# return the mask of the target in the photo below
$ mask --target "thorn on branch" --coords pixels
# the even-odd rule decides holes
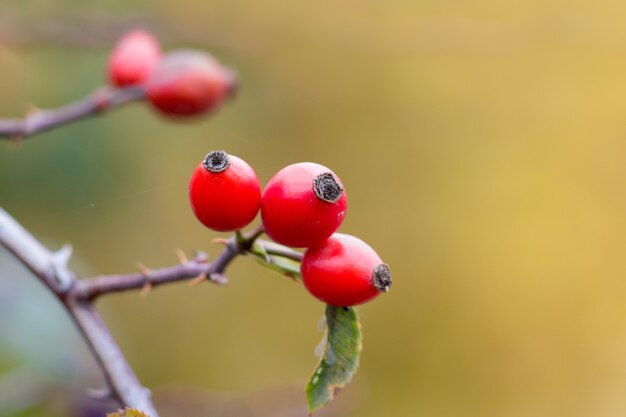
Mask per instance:
[[[142,288],[139,295],[140,295],[141,298],[143,298],[147,297],[152,290],[153,288],[152,284],[150,282],[146,282]]]
[[[136,264],[137,267],[139,271],[143,276],[147,278],[149,276],[150,272],[150,270],[142,263],[138,261]]]
[[[189,261],[186,255],[182,249],[176,249],[175,253],[179,260],[180,264],[184,264],[189,262]]]
[[[143,263],[139,262],[137,262],[137,267],[140,273],[146,280],[145,284],[143,286],[140,292],[140,297],[143,298],[147,297],[147,296],[151,291],[153,287],[151,282],[149,280],[150,271]]]
[[[62,248],[56,252],[50,253],[50,260],[52,268],[54,272],[54,277],[59,285],[59,290],[66,291],[70,289],[75,279],[74,275],[68,268],[68,264],[73,252],[73,247],[69,243],[62,246]]]
[[[53,253],[52,255],[56,263],[60,266],[67,267],[70,259],[73,253],[73,248],[71,244],[65,243],[58,251]]]
[[[207,275],[204,273],[203,273],[192,279],[188,282],[189,287],[190,286],[194,286],[208,279]]]
[[[224,238],[215,238],[211,240],[211,243],[220,244],[227,246],[229,244],[229,240]]]

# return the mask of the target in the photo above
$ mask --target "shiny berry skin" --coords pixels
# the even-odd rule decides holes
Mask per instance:
[[[301,265],[301,270],[303,282],[308,291],[314,296],[325,303],[336,306],[346,307],[364,303],[376,297],[382,292],[387,292],[391,285],[391,276],[388,266],[382,262],[379,256],[371,247],[361,240],[351,235],[336,233],[320,245],[310,248],[305,252]]]
[[[124,35],[118,42],[111,53],[109,58],[107,70],[109,81],[114,85],[118,87],[125,87],[133,85],[140,85],[147,81],[153,69],[161,57],[161,50],[158,42],[150,33],[139,30],[134,30]]]
[[[265,231],[275,242],[292,247],[310,247],[323,241],[338,229],[344,219],[347,208],[347,198],[343,186],[337,176],[327,168],[318,164],[305,162],[290,165],[282,169],[272,177],[266,186],[262,196],[261,212]]]
[[[235,90],[235,77],[233,73],[224,67],[214,58],[209,54],[198,51],[184,50],[170,53],[164,56],[155,67],[146,85],[148,99],[153,106],[164,115],[176,117],[186,117],[202,114],[218,107]]]
[[[233,231],[241,229],[250,223],[255,217],[260,207],[261,194],[259,181],[255,172],[244,160],[232,155],[228,155],[222,151],[213,151],[208,153],[204,160],[197,166],[192,175],[189,186],[189,196],[192,209],[198,220],[207,228],[217,231]]]

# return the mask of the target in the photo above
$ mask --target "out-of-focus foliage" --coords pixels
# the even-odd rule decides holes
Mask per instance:
[[[283,0],[253,1],[126,1],[26,0],[0,2],[0,116],[24,114],[30,106],[54,106],[78,98],[103,82],[107,50],[124,29],[145,22],[168,47],[205,47],[237,70],[242,83],[237,97],[211,118],[173,124],[139,105],[28,139],[16,150],[0,143],[0,204],[53,248],[69,240],[75,247],[74,267],[84,276],[133,270],[136,260],[154,268],[176,262],[174,249],[220,251],[209,242],[218,235],[200,227],[188,206],[186,185],[193,169],[209,149],[224,149],[249,161],[264,183],[283,165],[310,160],[329,166],[343,179],[350,204],[342,230],[368,241],[390,266],[395,280],[391,292],[358,309],[365,338],[359,373],[328,409],[343,416],[522,417],[611,417],[625,414],[626,359],[626,103],[626,4],[618,1],[395,1],[291,2]],[[165,415],[218,415],[200,401],[210,394],[238,399],[267,388],[295,385],[300,416],[306,412],[301,389],[315,360],[313,349],[321,335],[314,329],[325,308],[301,287],[243,257],[229,271],[227,287],[178,285],[158,288],[143,300],[135,293],[106,298],[97,304],[142,381],[150,386]],[[0,307],[0,373],[28,366],[33,357],[5,347],[16,335],[37,341],[26,353],[50,345],[52,352],[81,353],[89,371],[72,373],[76,366],[65,366],[78,388],[101,386],[89,355],[57,306],[20,266],[1,257],[0,283],[30,283],[28,288]],[[53,400],[24,416],[68,416]],[[58,362],[37,355],[30,368],[59,379],[58,369],[39,365]],[[71,336],[58,339],[48,334],[50,317]],[[260,415],[243,405],[230,408],[232,416]],[[266,417],[283,396],[278,395],[262,409]],[[197,402],[175,401],[192,388]]]

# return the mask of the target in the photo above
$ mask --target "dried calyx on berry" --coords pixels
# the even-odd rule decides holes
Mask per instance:
[[[223,171],[227,169],[231,164],[229,156],[224,151],[220,150],[218,151],[212,151],[208,153],[202,163],[205,168],[209,171],[214,173],[218,173]]]
[[[389,268],[386,264],[382,263],[375,266],[372,272],[372,283],[375,288],[381,292],[388,292],[392,284],[391,273]]]
[[[325,172],[316,176],[313,182],[313,188],[316,196],[322,200],[331,203],[337,202],[340,198],[344,190],[342,186],[331,172]]]

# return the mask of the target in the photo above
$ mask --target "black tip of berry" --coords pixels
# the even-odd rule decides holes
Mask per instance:
[[[381,292],[388,292],[392,283],[391,274],[388,266],[383,263],[375,266],[372,273],[372,283],[377,290]]]
[[[226,153],[227,152],[221,151],[212,151],[208,153],[203,161],[203,166],[209,171],[215,173],[219,173],[227,169],[230,165],[230,159]]]
[[[331,203],[337,202],[340,198],[344,190],[338,181],[332,173],[327,172],[318,175],[315,177],[313,187],[315,194],[321,200]]]

